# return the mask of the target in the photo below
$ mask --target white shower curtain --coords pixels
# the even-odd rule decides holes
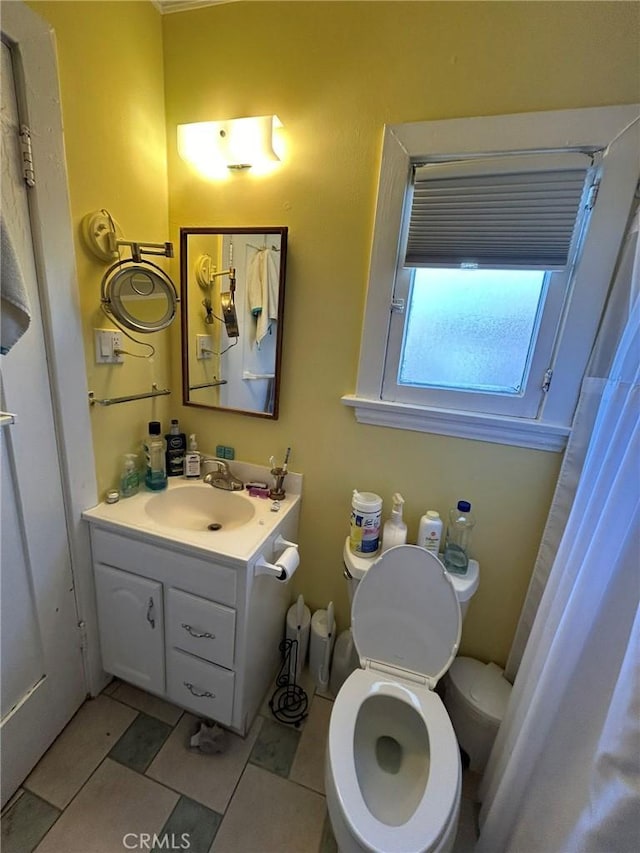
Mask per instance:
[[[479,792],[482,803],[477,853],[627,853],[640,848],[640,618],[638,614],[640,595],[640,300],[636,298],[607,380],[588,380],[601,385],[602,397],[573,504],[516,678],[508,710],[500,730]]]
[[[513,683],[562,537],[575,496],[601,399],[606,378],[609,374],[616,347],[628,319],[630,310],[640,289],[640,245],[638,241],[640,226],[640,214],[636,211],[633,215],[623,243],[604,317],[582,386],[569,438],[529,586],[505,668],[505,677]]]

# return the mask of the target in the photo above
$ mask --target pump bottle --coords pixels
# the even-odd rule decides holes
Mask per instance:
[[[385,523],[383,529],[382,546],[381,553],[383,553],[392,547],[406,543],[407,533],[407,526],[403,519],[403,510],[404,498],[398,493],[394,493],[392,500],[393,505],[391,516]]]
[[[135,495],[139,489],[139,474],[137,468],[137,454],[127,453],[124,458],[125,459],[120,480],[120,493],[122,497],[129,497]]]
[[[199,453],[195,434],[190,434],[189,450],[185,456],[185,478],[197,479],[200,475],[201,461],[200,453]]]

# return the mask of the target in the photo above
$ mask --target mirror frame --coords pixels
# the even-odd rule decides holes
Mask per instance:
[[[279,416],[279,402],[284,320],[284,306],[286,271],[288,226],[276,227],[180,227],[180,274],[181,300],[181,337],[183,405],[206,409],[229,412],[273,420],[277,420]],[[210,235],[257,234],[271,234],[280,236],[280,264],[278,297],[279,315],[277,325],[277,331],[275,361],[274,398],[273,412],[262,412],[189,401],[189,362],[188,317],[188,285],[189,281],[187,249],[189,235]]]

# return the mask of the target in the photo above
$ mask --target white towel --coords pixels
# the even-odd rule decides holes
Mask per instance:
[[[23,276],[10,235],[3,220],[0,218],[0,301],[1,305],[0,330],[0,354],[6,354],[25,332],[30,324],[31,314]]]
[[[256,342],[258,346],[266,335],[270,332],[272,321],[277,319],[278,313],[279,279],[278,270],[273,251],[266,248],[256,252],[250,262],[247,277],[247,293],[249,310],[256,319]]]

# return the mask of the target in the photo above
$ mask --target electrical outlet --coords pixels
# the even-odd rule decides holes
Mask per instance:
[[[211,359],[212,355],[212,336],[203,334],[196,334],[196,359],[198,360]]]
[[[123,363],[124,359],[122,355],[115,354],[117,350],[122,349],[122,336],[121,332],[115,330],[99,329],[94,329],[95,351],[95,360],[97,364],[112,364]]]
[[[122,355],[118,354],[123,348],[123,340],[122,333],[119,331],[115,332],[111,332],[112,353],[114,357],[114,363],[122,363],[124,360]]]

